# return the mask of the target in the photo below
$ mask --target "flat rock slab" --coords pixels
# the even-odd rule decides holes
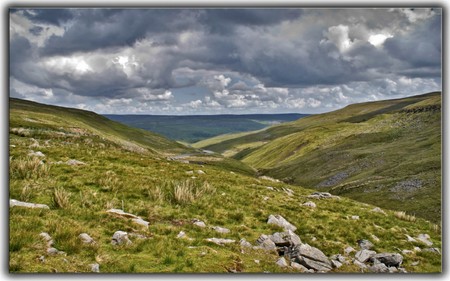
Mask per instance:
[[[13,199],[10,199],[10,207],[14,207],[16,206],[21,207],[32,208],[49,209],[48,205],[44,204],[40,204],[34,203],[24,202]]]
[[[206,241],[214,243],[218,245],[224,246],[222,245],[227,244],[235,243],[236,241],[231,239],[215,238],[207,238]]]
[[[368,261],[371,258],[376,255],[376,252],[370,250],[365,249],[358,251],[355,255],[355,259],[363,263]]]
[[[286,231],[291,230],[291,231],[295,231],[297,228],[280,215],[270,215],[268,219],[267,223],[277,225],[281,227]]]
[[[307,244],[300,244],[293,248],[291,257],[295,258],[296,261],[309,269],[313,269],[317,271],[328,271],[332,269],[332,263],[324,253],[318,249]]]
[[[138,216],[130,213],[127,213],[120,209],[111,209],[106,211],[107,213],[118,217],[131,219],[132,221],[133,222],[140,225],[148,227],[149,223]]]
[[[384,264],[388,267],[392,267],[393,266],[397,267],[401,265],[403,261],[403,256],[397,253],[381,253],[373,256],[372,259],[374,261],[376,260]]]

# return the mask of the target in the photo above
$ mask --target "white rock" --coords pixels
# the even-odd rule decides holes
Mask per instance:
[[[372,209],[372,212],[375,212],[380,213],[386,215],[385,211],[384,211],[380,208],[378,207],[376,207]]]
[[[351,219],[355,220],[359,220],[360,218],[360,217],[356,215],[352,215],[354,216],[351,216]]]
[[[176,238],[185,238],[186,237],[186,233],[184,231],[180,231]]]
[[[417,240],[410,236],[406,234],[407,240],[409,242],[417,242]]]
[[[65,162],[67,163],[65,164],[73,166],[81,165],[85,165],[87,164],[81,161],[79,161],[75,159],[71,159]]]
[[[197,174],[202,175],[203,174],[207,174],[202,170],[197,170],[197,172],[196,170]]]
[[[28,154],[28,156],[35,157],[45,157],[45,153],[44,155],[41,151],[34,152],[32,149]]]
[[[290,231],[295,231],[297,228],[280,215],[270,215],[268,219],[267,223],[277,225],[283,228],[284,228],[285,231],[292,230]]]
[[[235,243],[236,241],[231,239],[215,238],[209,238],[205,239],[206,241],[214,243],[218,245],[224,246],[222,245],[226,244]]]
[[[230,231],[229,229],[217,226],[213,226],[212,229],[213,229],[217,232],[222,233],[229,233]]]
[[[285,258],[284,257],[280,257],[276,262],[277,265],[283,268],[288,267],[288,265]]]
[[[434,245],[432,244],[434,243],[430,241],[430,236],[428,234],[420,234],[415,238],[420,241],[428,246]]]
[[[310,201],[303,203],[302,205],[307,207],[316,208],[316,204],[314,202]]]
[[[19,201],[14,199],[10,199],[10,207],[14,207],[17,206],[19,207],[34,208],[49,209],[48,205],[44,204],[31,203]]]
[[[80,238],[83,243],[88,244],[94,244],[95,242],[93,238],[86,233],[81,233],[78,237]]]
[[[206,226],[206,225],[203,221],[196,219],[194,219],[193,222],[193,224],[199,227],[205,228]]]
[[[185,173],[188,175],[193,175],[194,173],[194,171],[186,171]]]
[[[271,198],[267,196],[266,196],[262,199],[265,201],[269,200]]]
[[[99,273],[100,271],[99,266],[101,266],[97,263],[93,263],[95,264],[90,264],[91,270],[91,272]]]
[[[349,246],[345,248],[344,252],[347,256],[348,255],[352,252],[355,252],[356,251],[353,247]]]
[[[128,233],[123,231],[116,231],[113,235],[112,239],[111,244],[116,245],[123,245],[123,244],[127,245],[132,244],[132,240],[131,242],[128,237]]]
[[[240,244],[242,248],[243,247],[251,248],[252,246],[250,242],[246,241],[247,240],[243,238],[240,240]]]
[[[379,242],[380,240],[378,237],[372,234],[371,235],[372,239],[376,242]]]

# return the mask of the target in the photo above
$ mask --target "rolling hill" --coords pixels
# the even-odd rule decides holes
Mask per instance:
[[[299,185],[333,193],[387,208],[404,211],[437,222],[441,220],[441,93],[437,92],[407,98],[350,105],[337,111],[305,117],[297,121],[286,123],[260,131],[222,140],[220,136],[196,146],[222,153],[240,160],[259,170],[263,174]]]
[[[351,199],[314,194],[314,190],[288,184],[266,177],[255,177],[251,168],[236,160],[188,148],[155,134],[121,125],[91,112],[10,99],[9,144],[9,272],[14,273],[83,273],[94,272],[107,273],[254,272],[293,273],[320,271],[318,265],[326,265],[326,272],[372,272],[377,269],[367,260],[358,263],[354,259],[360,258],[362,243],[372,242],[371,249],[380,254],[396,253],[395,258],[402,257],[402,262],[388,268],[393,272],[442,272],[442,267],[440,226],[423,219],[361,203]],[[311,251],[324,262],[307,260],[308,252],[295,252],[294,249]],[[283,218],[293,225],[281,224]],[[293,240],[286,242],[286,232]],[[305,265],[294,264],[292,259]]]

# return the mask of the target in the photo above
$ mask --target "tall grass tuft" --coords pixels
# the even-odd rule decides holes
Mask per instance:
[[[10,156],[9,164],[10,178],[19,179],[28,179],[32,178],[35,179],[47,176],[49,173],[50,167],[46,164],[42,162],[39,158],[35,157],[29,158],[31,157],[24,158],[14,159]]]
[[[211,186],[207,181],[199,183],[189,180],[179,182],[174,182],[170,185],[172,185],[172,189],[167,196],[170,202],[173,203],[183,205],[191,203],[198,199],[207,194],[212,194],[215,192],[215,188]]]
[[[107,171],[104,177],[100,178],[98,182],[102,191],[115,192],[116,192],[122,187],[122,183],[115,173],[112,171]]]
[[[416,221],[416,217],[413,215],[406,214],[406,212],[402,211],[396,211],[394,214],[396,217],[400,219],[405,221],[414,222]]]
[[[58,208],[65,209],[70,207],[70,196],[72,195],[63,188],[59,187],[54,189],[53,198],[53,202],[54,206]]]

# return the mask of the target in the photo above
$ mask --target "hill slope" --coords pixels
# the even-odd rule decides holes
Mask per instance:
[[[262,132],[250,133],[244,136],[207,145],[203,148],[225,153],[235,150],[234,157],[258,169],[264,174],[293,183],[330,192],[388,208],[410,212],[422,217],[438,222],[441,217],[441,102],[440,92],[400,99],[350,105],[345,108],[333,112],[306,117],[296,121],[272,127]]]
[[[348,246],[358,249],[358,239],[367,239],[373,242],[375,252],[401,252],[403,259],[402,267],[409,272],[438,272],[442,271],[440,254],[430,248],[441,249],[440,227],[421,219],[415,219],[389,211],[384,214],[372,206],[344,198],[319,199],[308,197],[314,191],[266,179],[255,178],[243,168],[241,173],[233,162],[212,161],[219,156],[186,154],[166,157],[161,145],[154,146],[156,150],[147,152],[121,145],[117,131],[108,126],[97,125],[95,135],[90,129],[97,115],[75,110],[61,117],[68,110],[36,104],[19,107],[20,101],[12,101],[10,116],[10,137],[9,194],[11,199],[48,205],[43,209],[14,206],[15,201],[10,201],[9,223],[9,272],[90,272],[98,267],[101,273],[171,272],[300,272],[292,267],[279,267],[275,262],[279,259],[278,252],[243,246],[238,242],[243,238],[254,245],[261,234],[271,234],[282,231],[281,227],[266,222],[271,214],[281,215],[298,228],[295,232],[306,243],[321,250],[327,258],[339,253],[349,262],[340,267],[333,268],[332,272],[368,272],[351,262],[356,253],[345,252]],[[118,231],[127,232],[130,243],[114,245],[118,240],[112,236]],[[421,233],[430,235],[431,247],[419,241],[408,240],[406,235],[417,238]],[[232,239],[231,243],[218,246],[208,238]],[[121,209],[128,213],[124,216],[114,215],[112,209]],[[194,219],[203,220],[206,228],[193,224]],[[316,202],[315,208],[302,204],[308,201]],[[95,242],[83,243],[86,239],[87,233]],[[80,120],[75,129],[69,130],[75,120]],[[175,145],[169,145],[169,152],[179,148]],[[122,131],[133,130],[123,126]]]

